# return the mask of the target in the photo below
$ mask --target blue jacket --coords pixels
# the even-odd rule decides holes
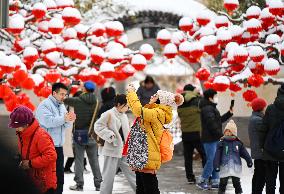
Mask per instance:
[[[45,129],[51,136],[54,142],[56,148],[57,147],[62,147],[65,141],[65,130],[72,127],[72,123],[70,122],[65,122],[65,115],[67,111],[63,103],[59,103],[51,94],[49,97],[40,103],[36,111],[36,118],[39,122],[41,127]]]
[[[220,178],[229,177],[229,176],[240,177],[242,172],[242,165],[241,158],[245,159],[247,163],[248,167],[252,167],[252,160],[249,154],[241,141],[237,138],[236,139],[232,139],[222,138],[219,143],[218,143],[214,161],[214,167],[216,171],[220,171]]]

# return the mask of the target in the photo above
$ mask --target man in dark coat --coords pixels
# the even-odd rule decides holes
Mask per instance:
[[[75,179],[76,185],[70,187],[70,190],[82,191],[84,183],[83,175],[84,169],[84,152],[86,151],[92,171],[94,178],[94,184],[97,191],[100,190],[100,185],[102,181],[102,178],[99,165],[98,158],[98,148],[96,142],[93,140],[89,140],[87,144],[80,144],[74,140],[75,156]],[[84,83],[83,89],[83,93],[78,97],[74,97],[65,99],[64,102],[67,105],[74,107],[74,111],[78,117],[75,122],[74,133],[74,137],[77,129],[81,131],[86,130],[87,134],[89,129],[91,122],[95,109],[97,103],[97,99],[94,93],[95,89],[95,84],[89,81]]]
[[[252,194],[261,194],[265,185],[265,162],[263,159],[263,152],[260,145],[260,132],[262,129],[263,123],[264,111],[266,107],[266,103],[265,99],[257,98],[253,100],[251,104],[253,111],[249,121],[248,129],[250,142],[251,151],[251,155],[254,160],[254,174],[252,180]]]
[[[201,181],[197,186],[205,190],[212,188],[219,188],[219,174],[215,171],[213,167],[213,163],[218,142],[223,135],[222,130],[222,123],[226,122],[233,114],[233,109],[230,110],[222,116],[216,107],[218,102],[217,97],[217,93],[214,89],[209,89],[204,92],[204,99],[201,105],[201,118],[202,132],[201,139],[206,155],[206,163],[201,177]],[[209,177],[212,176],[212,185],[209,185]]]
[[[284,193],[284,160],[283,155],[279,154],[277,157],[277,155],[273,155],[265,149],[264,148],[265,142],[268,135],[268,134],[273,133],[276,129],[280,127],[281,122],[283,122],[284,118],[284,85],[283,83],[279,89],[278,88],[277,96],[273,104],[269,105],[266,110],[265,115],[263,119],[263,125],[262,132],[260,138],[260,143],[262,148],[264,149],[263,154],[263,158],[266,162],[266,193],[272,194],[276,194],[275,193],[276,182],[278,171],[279,168],[279,173],[280,187],[279,191],[281,194]]]
[[[194,149],[198,149],[197,150],[201,156],[203,166],[205,165],[206,159],[205,153],[200,138],[201,127],[200,110],[200,104],[202,99],[195,87],[189,84],[184,87],[184,91],[182,95],[183,95],[185,100],[183,104],[178,109],[178,114],[181,122],[182,138],[184,149],[184,155],[186,175],[189,183],[195,183],[196,181],[192,166]]]

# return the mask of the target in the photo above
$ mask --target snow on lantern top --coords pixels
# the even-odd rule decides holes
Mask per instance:
[[[100,72],[114,72],[115,70],[113,64],[112,64],[108,62],[103,62],[100,67]]]
[[[266,43],[269,44],[274,44],[282,42],[281,41],[281,39],[279,35],[275,34],[269,34],[266,39]]]
[[[252,6],[248,8],[246,12],[246,15],[248,19],[252,19],[253,18],[258,19],[261,13],[261,9],[257,6]]]
[[[62,19],[56,18],[52,18],[49,22],[48,26],[50,30],[50,28],[52,28],[63,29],[64,27],[64,23]]]
[[[56,49],[56,43],[55,45],[54,41],[48,39],[46,40],[42,43],[41,48],[42,52],[46,53],[44,52],[55,51]]]
[[[164,49],[164,53],[177,53],[178,51],[176,45],[172,43],[170,43],[166,45]]]
[[[57,7],[57,5],[54,0],[44,0],[43,2],[49,11],[51,9],[56,9]]]
[[[229,27],[229,32],[230,30],[231,34],[233,37],[240,36],[243,34],[244,30],[243,28],[237,25],[233,25]]]
[[[278,61],[272,58],[267,59],[264,63],[264,66],[265,70],[271,70],[269,71],[280,69],[280,66]]]
[[[187,32],[188,31],[190,31],[193,27],[193,19],[189,17],[182,17],[179,21],[179,25],[180,29]]]
[[[32,47],[26,47],[23,54],[24,58],[26,56],[34,56],[38,55],[38,52],[36,48]]]
[[[152,46],[149,44],[145,44],[141,45],[141,46],[139,50],[141,54],[142,53],[145,54],[143,53],[150,54],[154,54],[154,50]]]
[[[19,32],[23,29],[24,29],[25,21],[23,16],[19,14],[15,14],[11,16],[10,15],[9,22],[9,29],[17,29],[21,30]]]
[[[139,54],[135,54],[132,58],[131,60],[131,64],[147,65],[147,63],[146,59],[143,55]]]
[[[249,56],[252,57],[256,57],[262,55],[266,54],[265,53],[263,49],[259,46],[251,46],[253,47],[249,47]]]
[[[56,0],[57,7],[60,8],[65,9],[63,8],[70,7],[74,7],[74,3],[73,0]]]
[[[229,19],[225,16],[220,15],[222,16],[217,16],[215,19],[215,24],[217,28],[222,27],[228,27],[229,23]]]

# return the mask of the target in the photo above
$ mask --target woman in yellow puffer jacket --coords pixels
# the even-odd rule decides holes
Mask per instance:
[[[161,162],[160,143],[164,128],[163,127],[164,124],[169,124],[172,120],[173,115],[172,112],[172,107],[180,105],[183,103],[183,97],[180,95],[176,95],[169,92],[159,90],[156,94],[152,96],[149,103],[143,107],[142,106],[136,93],[133,85],[129,85],[127,89],[127,98],[128,104],[135,117],[143,117],[143,123],[147,135],[148,147],[148,162],[144,169],[140,171],[136,171],[136,194],[159,194],[158,181],[156,175],[157,170],[161,167]]]

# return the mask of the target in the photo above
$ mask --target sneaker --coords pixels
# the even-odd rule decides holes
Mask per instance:
[[[189,184],[195,184],[196,183],[196,179],[194,175],[190,175],[192,176],[188,176],[190,177],[187,179]]]
[[[214,182],[211,186],[211,189],[219,189],[219,184],[215,183]]]
[[[74,186],[70,186],[69,189],[75,191],[83,191],[83,186],[76,185]]]
[[[209,185],[205,182],[200,182],[202,183],[199,183],[198,182],[197,187],[203,190],[209,190],[210,189],[210,185]]]
[[[84,169],[84,174],[90,174],[90,171],[86,169]]]
[[[66,174],[70,174],[75,173],[69,169],[70,170],[64,170],[65,175]]]

